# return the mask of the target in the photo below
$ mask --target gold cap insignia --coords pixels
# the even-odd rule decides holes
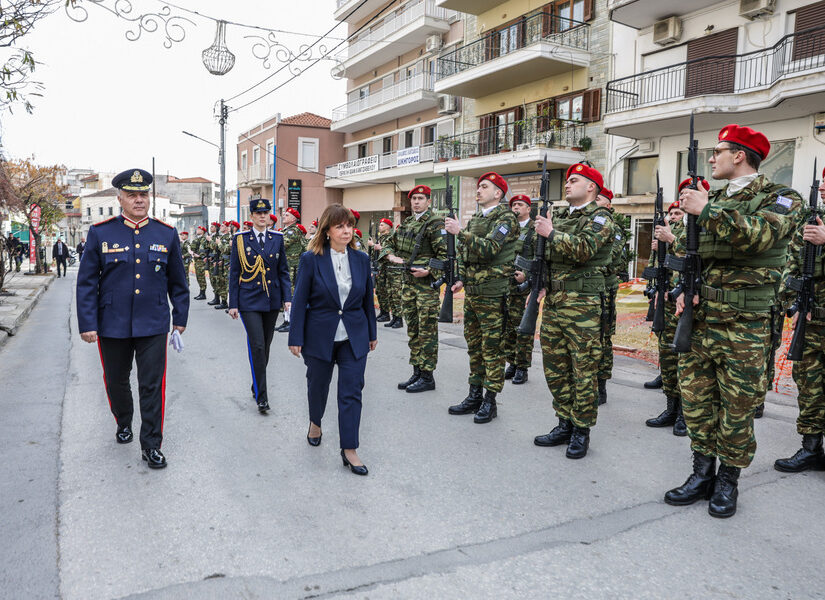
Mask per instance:
[[[578,166],[574,169],[578,172],[582,171],[583,170],[583,166],[581,165],[576,165]]]
[[[490,180],[495,180],[496,177],[495,174],[491,174],[489,177]]]
[[[722,132],[721,137],[723,138],[727,137],[729,130],[726,129]]]
[[[140,172],[136,170],[133,174],[131,178],[131,182],[134,183],[143,183],[143,178]]]
[[[264,202],[260,201],[259,201],[257,205],[257,208],[265,208],[266,206]]]

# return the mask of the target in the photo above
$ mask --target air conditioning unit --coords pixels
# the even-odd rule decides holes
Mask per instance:
[[[432,34],[434,35],[429,35],[426,39],[425,47],[427,52],[431,52],[440,50],[443,45],[443,40],[441,34]]]
[[[739,7],[739,15],[752,20],[764,15],[773,14],[776,2],[776,0],[740,0]]]
[[[682,34],[682,23],[680,19],[674,15],[668,18],[654,23],[653,36],[654,43],[661,45],[667,45],[679,41]]]
[[[458,101],[458,97],[451,95],[438,95],[438,115],[449,115],[459,112]]]

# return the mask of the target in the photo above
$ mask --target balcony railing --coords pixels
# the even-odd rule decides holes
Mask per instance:
[[[562,46],[584,50],[589,48],[589,32],[590,28],[588,24],[546,13],[536,13],[525,17],[515,24],[502,30],[492,32],[439,58],[437,78],[440,80],[496,59],[541,41],[545,41]]]
[[[585,135],[585,125],[577,121],[567,121],[541,116],[537,116],[517,122],[489,127],[439,139],[437,143],[436,160],[451,159],[462,159],[501,154],[510,151],[542,147],[571,149],[579,146],[580,141]]]
[[[394,168],[398,166],[398,160],[397,151],[379,155],[378,166],[378,171],[388,169]],[[435,150],[434,144],[431,143],[419,146],[418,163],[431,162],[434,160]],[[326,179],[334,179],[339,177],[339,166],[352,161],[345,161],[345,162],[327,166],[325,169],[325,175]],[[353,177],[351,176],[341,176],[344,177]]]
[[[273,175],[273,164],[258,163],[260,164],[250,165],[245,170],[243,169],[239,170],[237,179],[239,184],[244,184],[249,182],[265,180],[271,182]]]
[[[453,11],[436,6],[435,0],[419,0],[405,5],[398,10],[387,16],[376,25],[360,35],[357,39],[351,42],[346,49],[335,55],[335,59],[341,62],[355,56],[366,49],[372,47],[417,19],[424,17],[429,17],[446,20],[457,14]]]
[[[429,73],[422,73],[398,82],[392,85],[372,93],[365,97],[354,100],[333,110],[332,121],[339,121],[364,111],[419,91],[433,91],[433,76]]]
[[[769,87],[785,76],[825,68],[825,25],[796,33],[787,35],[772,47],[743,54],[715,56],[695,59],[611,81],[607,85],[607,113],[613,113],[686,98],[714,94],[736,94]]]

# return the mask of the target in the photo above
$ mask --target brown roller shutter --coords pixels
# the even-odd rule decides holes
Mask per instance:
[[[583,18],[583,22],[587,22],[593,19],[594,13],[594,4],[593,0],[584,0]]]
[[[687,63],[685,78],[685,97],[709,94],[733,93],[734,89],[736,61],[735,56],[737,49],[738,29],[734,28],[715,34],[689,41],[687,45]]]
[[[821,27],[825,22],[825,0],[802,7],[796,10],[792,59],[795,61],[818,56],[825,54],[825,29],[801,33],[809,29]]]
[[[493,116],[488,114],[480,117],[479,124],[479,133],[478,137],[479,143],[478,153],[481,155],[486,155],[490,154],[491,148],[491,140],[493,136],[492,123]]]
[[[589,90],[583,94],[582,121],[585,122],[594,122],[600,120],[601,96],[601,88]]]

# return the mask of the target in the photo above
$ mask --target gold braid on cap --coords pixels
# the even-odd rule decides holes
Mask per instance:
[[[268,287],[265,275],[266,270],[262,255],[257,255],[254,264],[250,265],[245,254],[245,251],[242,234],[237,236],[238,255],[242,271],[239,278],[240,282],[248,282],[252,281],[259,275],[261,275],[263,288],[267,296],[269,296]]]

